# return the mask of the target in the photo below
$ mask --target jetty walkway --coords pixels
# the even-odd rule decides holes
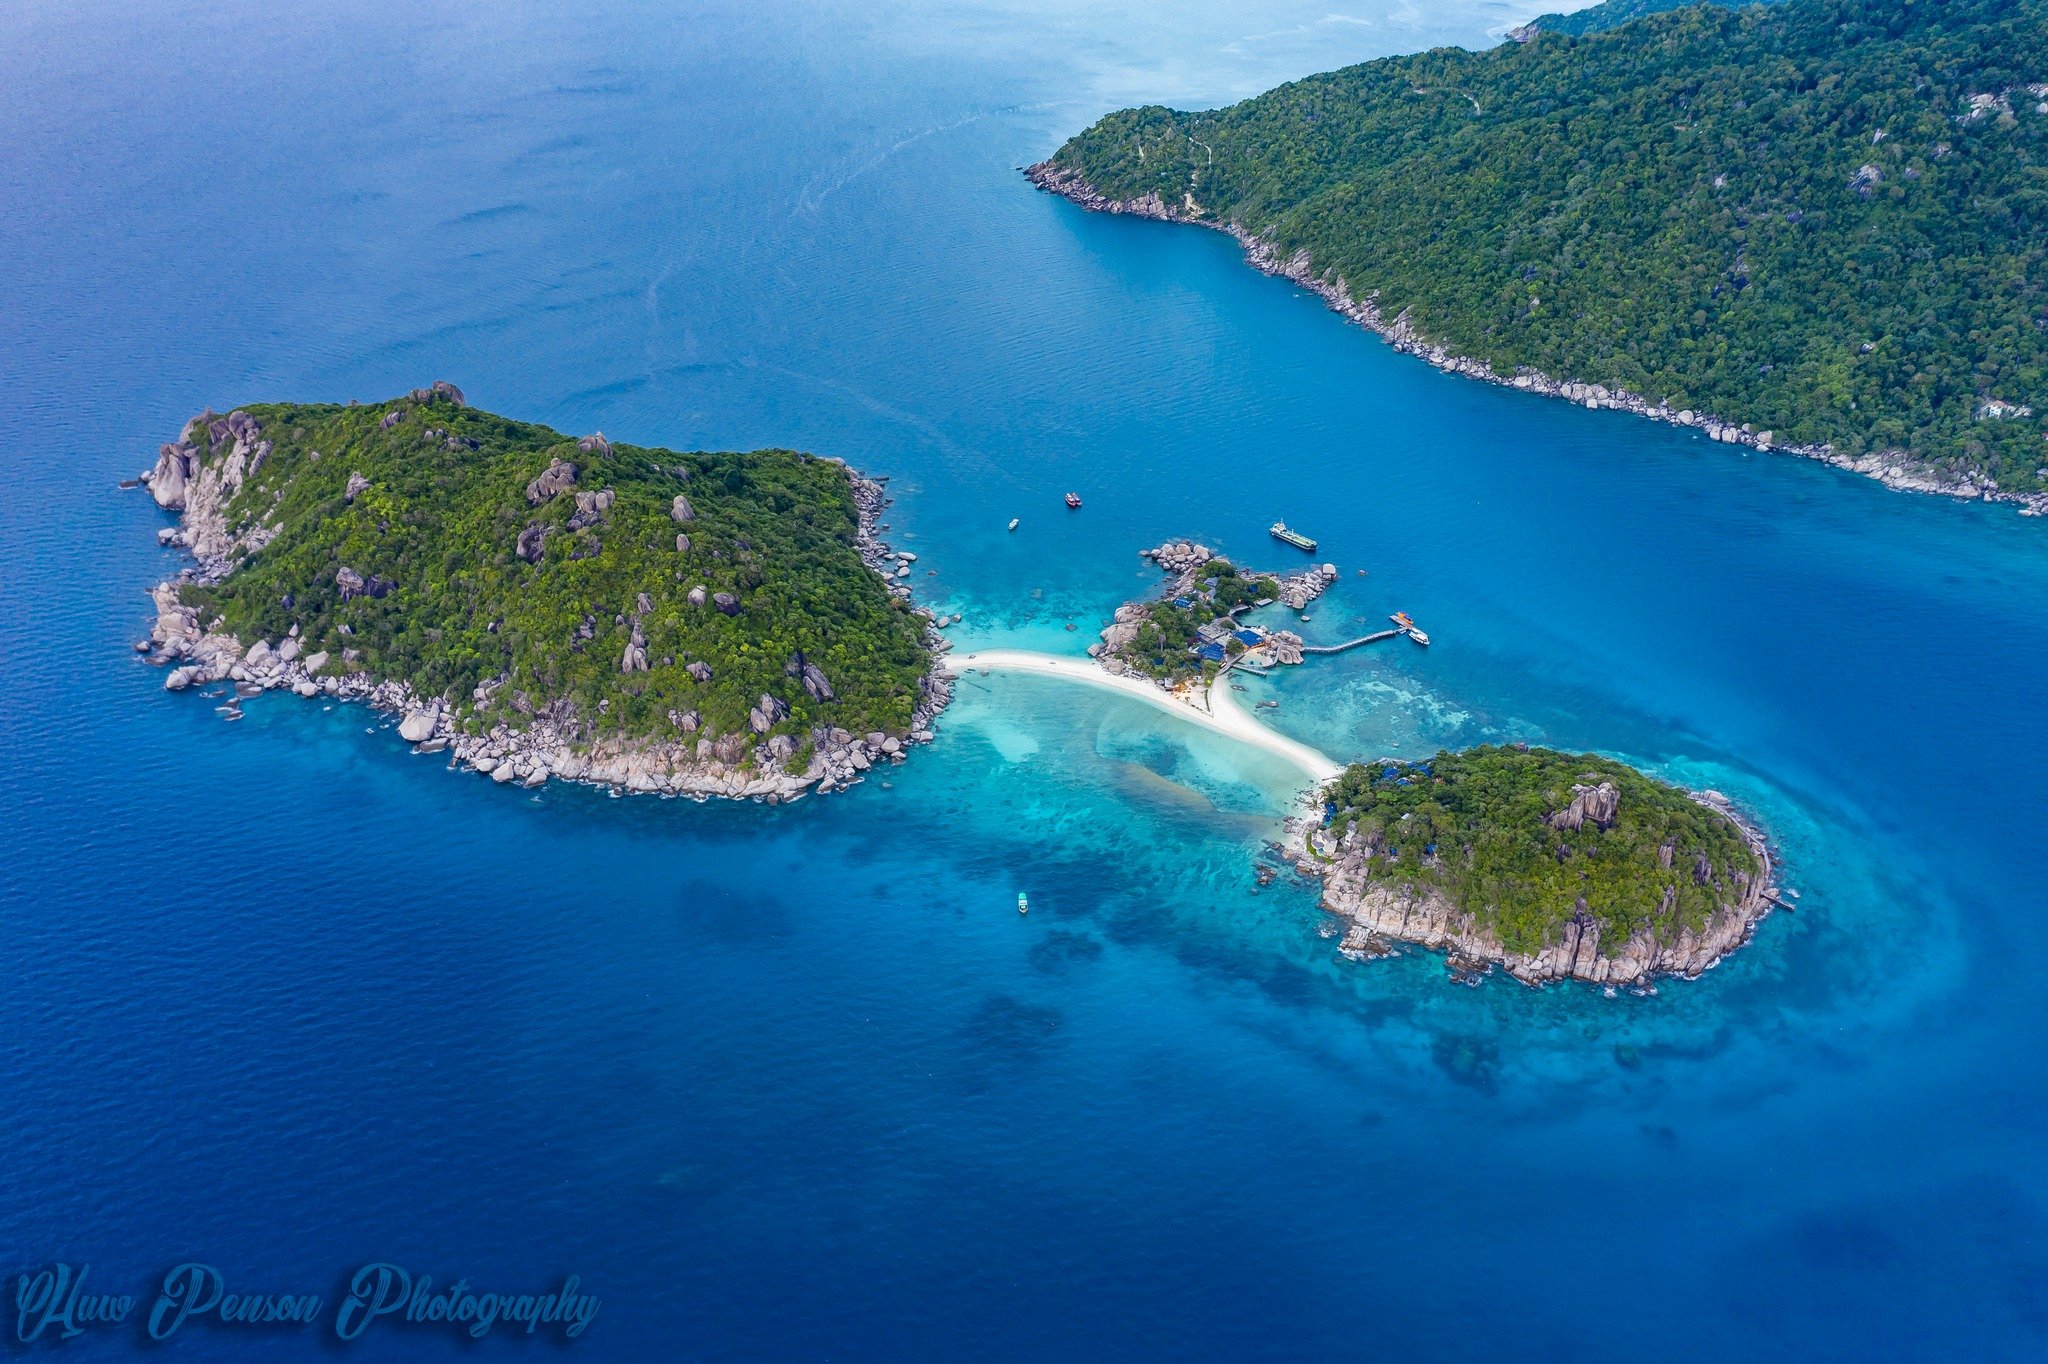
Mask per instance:
[[[1404,630],[1396,628],[1370,634],[1331,646],[1313,646],[1305,644],[1301,648],[1304,654],[1330,655],[1340,653],[1353,648],[1391,638],[1406,633]]]

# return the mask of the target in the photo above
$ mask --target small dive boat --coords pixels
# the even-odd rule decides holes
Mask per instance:
[[[1418,628],[1410,627],[1406,632],[1411,640],[1417,644],[1426,647],[1430,644],[1430,638],[1427,633]]]
[[[1019,524],[1019,518],[1012,518],[1008,524],[1008,530],[1014,532],[1017,528]]]
[[[1064,495],[1064,499],[1065,505],[1070,509],[1079,509],[1083,506],[1082,501],[1077,494],[1070,491]]]
[[[1017,907],[1020,914],[1028,914],[1028,898],[1026,893],[1020,891],[1017,897]]]

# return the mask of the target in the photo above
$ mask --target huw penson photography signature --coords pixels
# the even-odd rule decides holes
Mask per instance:
[[[328,1329],[341,1341],[353,1341],[372,1328],[438,1327],[481,1339],[500,1329],[532,1335],[545,1329],[572,1340],[580,1336],[597,1316],[601,1299],[582,1290],[579,1275],[567,1275],[553,1291],[501,1292],[474,1287],[465,1276],[445,1283],[389,1262],[368,1263],[350,1273],[332,1303],[320,1294],[239,1290],[217,1267],[199,1262],[179,1263],[137,1295],[89,1282],[90,1264],[55,1263],[15,1276],[13,1337],[21,1343],[61,1340],[96,1331],[139,1330],[151,1341],[165,1341],[192,1324],[218,1328]]]

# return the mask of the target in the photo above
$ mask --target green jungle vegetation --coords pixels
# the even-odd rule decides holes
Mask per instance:
[[[1417,335],[1511,375],[1526,370],[1607,386],[1772,432],[1777,444],[1830,444],[1843,456],[1881,453],[2029,493],[2048,483],[2048,0],[1794,0],[1738,9],[1701,5],[1648,14],[1584,37],[1552,32],[1480,52],[1446,49],[1371,62],[1297,81],[1228,108],[1193,113],[1152,106],[1113,113],[1065,144],[1051,160],[1114,200],[1156,194],[1184,217],[1238,224],[1376,303],[1387,319],[1406,314]]]
[[[1559,941],[1581,902],[1611,948],[1642,929],[1674,937],[1681,927],[1700,928],[1722,905],[1737,902],[1762,867],[1735,823],[1676,789],[1611,759],[1536,748],[1483,746],[1418,762],[1384,761],[1347,767],[1330,794],[1331,830],[1339,838],[1355,825],[1371,854],[1366,863],[1370,880],[1437,892],[1497,934],[1508,951],[1527,955]],[[1572,806],[1575,786],[1596,787],[1605,782],[1618,789],[1619,801],[1611,828],[1587,819],[1576,829],[1561,827],[1551,817]]]
[[[537,711],[572,720],[584,736],[679,737],[670,712],[700,714],[700,736],[748,735],[747,712],[765,692],[789,707],[770,733],[789,734],[807,755],[811,725],[900,734],[907,730],[929,661],[921,622],[858,557],[858,513],[846,466],[788,450],[686,453],[593,441],[590,449],[549,428],[500,417],[421,390],[408,398],[367,406],[267,404],[245,408],[274,447],[228,506],[230,525],[272,524],[278,533],[216,584],[184,591],[243,641],[278,640],[296,623],[306,651],[329,650],[337,667],[403,682],[469,712],[473,729],[501,719],[516,728]],[[803,663],[823,673],[829,700],[804,687]],[[686,499],[689,520],[676,519],[676,496]]]
[[[1233,612],[1276,597],[1280,587],[1271,575],[1254,575],[1221,558],[1211,558],[1197,570],[1190,591],[1183,596],[1145,603],[1132,640],[1116,650],[1116,656],[1140,674],[1173,683],[1213,678],[1223,665],[1194,654],[1200,628],[1216,620],[1231,620]],[[1234,638],[1227,638],[1223,646],[1229,656],[1239,653],[1247,646]]]
[[[1541,31],[1577,36],[1600,32],[1645,15],[1681,8],[1697,0],[1605,0],[1599,4],[1565,14],[1546,14],[1533,21],[1528,27]],[[1712,0],[1729,8],[1738,7],[1744,3],[1778,3],[1782,0]]]

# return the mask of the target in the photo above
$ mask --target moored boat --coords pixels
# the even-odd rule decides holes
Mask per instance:
[[[1268,529],[1271,535],[1285,543],[1310,553],[1316,552],[1318,545],[1317,541],[1290,528],[1282,521],[1277,521]]]
[[[1070,491],[1064,495],[1064,499],[1065,505],[1070,509],[1079,509],[1082,505],[1082,501],[1076,493]]]

